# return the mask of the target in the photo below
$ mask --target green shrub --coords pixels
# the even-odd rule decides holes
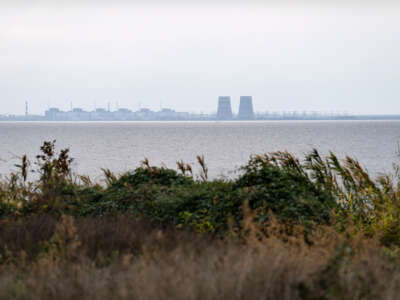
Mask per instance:
[[[311,221],[317,223],[328,223],[330,218],[330,214],[335,205],[334,197],[327,191],[315,184],[303,173],[293,171],[293,169],[283,168],[273,164],[268,160],[263,159],[258,156],[254,156],[247,165],[242,168],[244,172],[239,178],[235,184],[236,188],[245,188],[248,192],[247,196],[249,200],[250,207],[257,211],[261,220],[266,220],[269,209],[277,216],[291,222],[295,222],[306,223]]]
[[[394,175],[385,175],[374,180],[357,161],[347,156],[342,162],[332,153],[323,159],[316,149],[306,155],[302,162],[288,152],[278,152],[254,156],[242,168],[238,178],[224,180],[208,178],[208,169],[202,156],[196,157],[202,170],[199,177],[194,176],[192,167],[182,162],[177,163],[181,173],[169,168],[151,166],[147,160],[143,161],[141,166],[120,176],[116,176],[105,169],[106,187],[91,183],[90,178],[82,176],[72,176],[71,167],[71,160],[68,149],[55,152],[55,142],[45,142],[41,148],[41,154],[36,157],[36,169],[30,170],[30,162],[25,155],[18,166],[19,170],[0,182],[0,218],[15,218],[38,214],[86,216],[101,217],[112,214],[128,214],[145,217],[160,224],[192,229],[199,232],[224,233],[231,219],[234,226],[239,227],[243,216],[243,206],[248,203],[259,223],[267,222],[271,212],[286,224],[300,224],[308,226],[333,223],[336,228],[343,231],[350,224],[355,228],[354,232],[361,232],[367,237],[378,236],[385,246],[400,246],[400,168],[396,166]],[[28,179],[31,170],[39,175],[32,181]]]
[[[174,170],[161,167],[162,168],[154,167],[142,167],[144,166],[137,168],[132,172],[129,172],[121,176],[116,182],[111,185],[111,188],[116,188],[116,189],[128,186],[132,187],[136,187],[143,184],[151,184],[163,186],[180,185],[193,184],[193,179],[189,177],[179,174]]]

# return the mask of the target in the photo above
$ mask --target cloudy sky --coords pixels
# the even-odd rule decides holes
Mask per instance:
[[[118,106],[132,109],[170,107],[180,111],[215,112],[218,95],[231,95],[236,112],[239,95],[253,95],[256,111],[298,110],[345,111],[353,113],[400,113],[400,6],[388,1],[324,1],[324,5],[316,4],[323,1],[223,1],[124,1],[0,0],[0,113],[24,113],[24,102],[29,101],[31,113],[41,113],[50,106],[68,110],[71,104],[85,108],[106,107],[109,101],[112,109]]]

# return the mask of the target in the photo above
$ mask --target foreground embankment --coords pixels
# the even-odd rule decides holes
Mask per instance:
[[[239,178],[224,180],[209,180],[207,166],[202,157],[197,157],[202,173],[193,175],[192,166],[180,161],[176,170],[152,166],[145,160],[139,168],[118,176],[104,169],[104,184],[93,183],[88,177],[73,175],[68,149],[56,153],[54,142],[45,142],[33,164],[24,156],[16,172],[1,181],[0,192],[0,299],[208,299],[395,299],[400,291],[400,226],[399,222],[400,210],[399,173],[396,167],[392,175],[371,178],[358,162],[350,157],[340,160],[332,153],[324,159],[315,149],[301,160],[286,152],[254,156],[242,167]],[[33,171],[37,174],[31,182],[29,173]]]

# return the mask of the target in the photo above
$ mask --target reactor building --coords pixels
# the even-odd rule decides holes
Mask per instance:
[[[220,120],[232,120],[233,118],[233,116],[231,106],[231,98],[228,96],[220,96],[218,100],[217,119]]]

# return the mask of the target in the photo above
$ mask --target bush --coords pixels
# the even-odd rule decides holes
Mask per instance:
[[[270,209],[277,216],[289,222],[302,223],[314,222],[317,223],[328,223],[330,219],[330,215],[335,205],[335,201],[332,194],[312,182],[305,174],[271,164],[271,162],[256,156],[251,159],[247,165],[242,168],[244,174],[239,177],[235,184],[237,188],[248,190],[247,196],[249,200],[250,207],[256,210],[261,220],[265,220]]]
[[[386,175],[373,180],[357,161],[348,157],[342,162],[332,153],[323,159],[315,149],[307,155],[302,163],[288,152],[279,152],[252,157],[247,164],[242,167],[240,176],[234,179],[224,180],[208,178],[208,169],[202,156],[197,157],[202,170],[199,177],[194,176],[190,165],[178,162],[178,169],[181,173],[168,168],[151,166],[146,159],[139,168],[116,177],[109,170],[104,170],[107,186],[91,183],[90,178],[72,175],[68,148],[56,153],[54,142],[45,142],[41,148],[42,154],[38,155],[33,171],[39,175],[34,181],[29,181],[30,163],[25,155],[22,159],[19,173],[12,173],[8,179],[0,181],[0,218],[19,218],[30,215],[49,214],[58,218],[63,215],[103,217],[112,214],[128,214],[138,217],[145,217],[164,226],[170,225],[202,232],[209,232],[223,234],[232,225],[239,229],[243,214],[243,206],[248,203],[259,223],[267,222],[271,213],[287,224],[303,224],[310,228],[314,225],[333,223],[337,229],[344,231],[349,224],[353,225],[354,232],[360,232],[368,237],[379,236],[385,246],[400,245],[399,217],[400,213],[400,193],[398,183],[400,179],[400,171],[397,167],[393,176]]]

